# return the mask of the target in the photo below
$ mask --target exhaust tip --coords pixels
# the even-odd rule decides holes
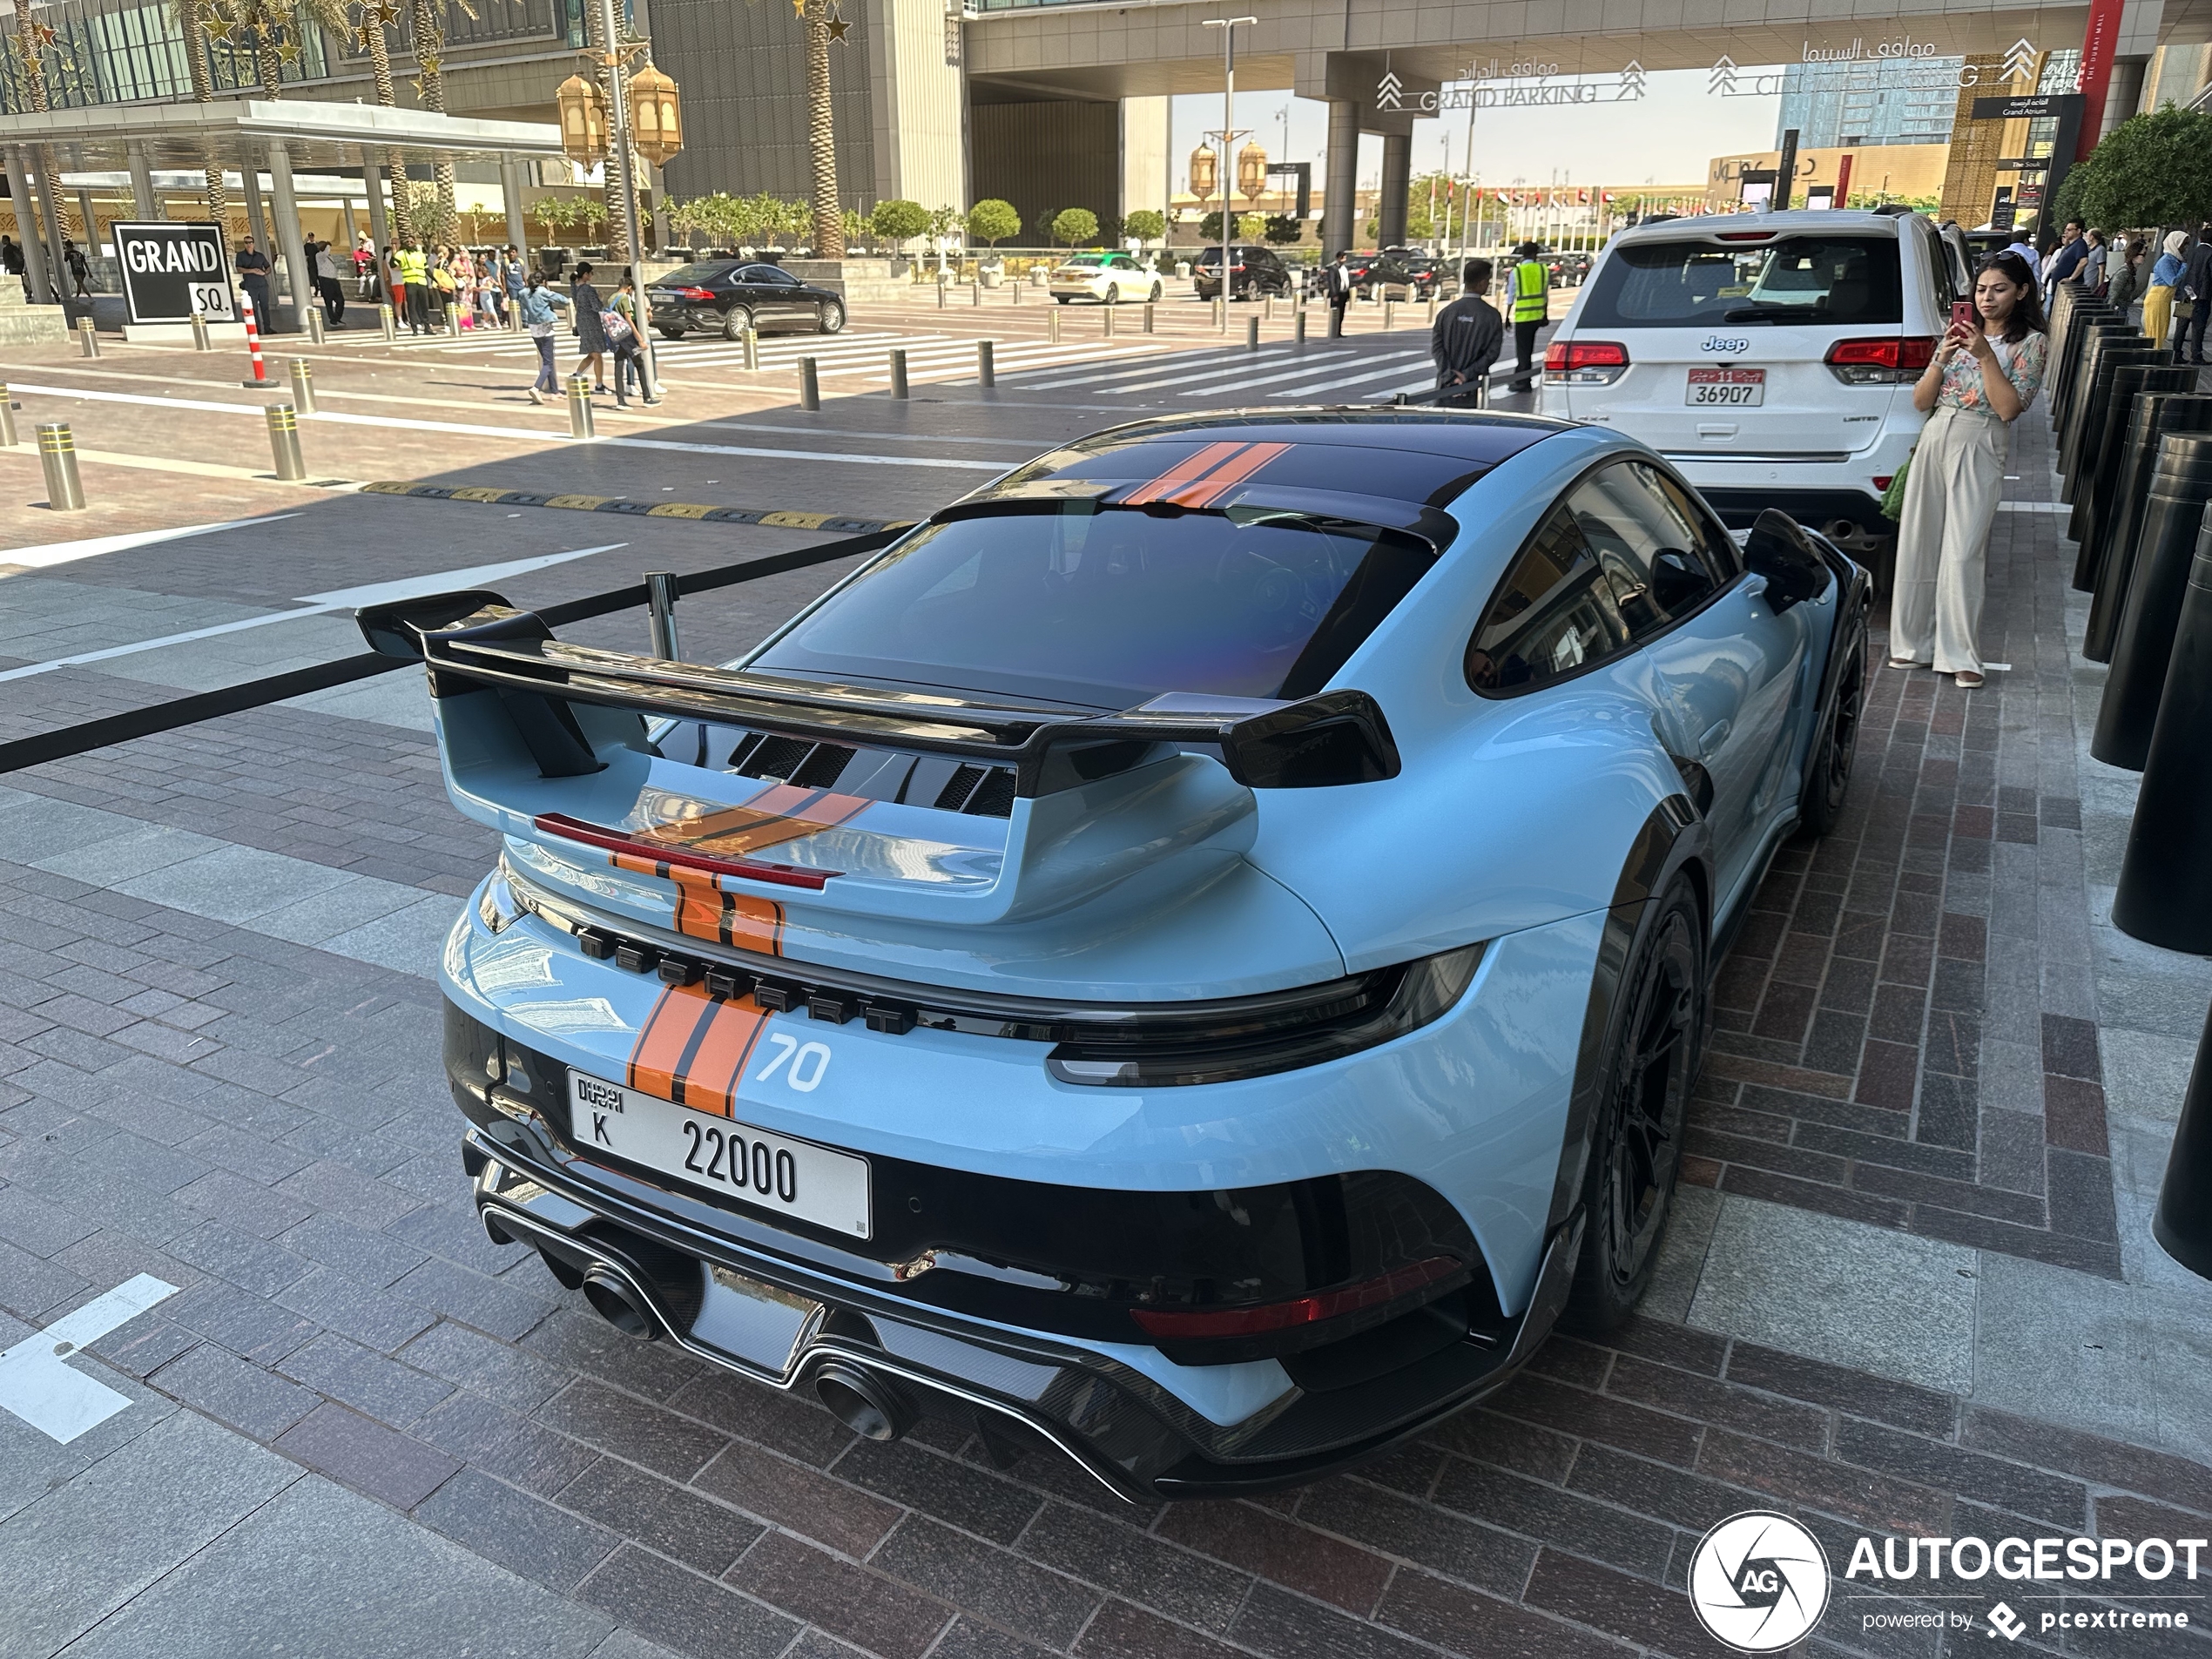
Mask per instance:
[[[603,1264],[593,1264],[583,1274],[582,1291],[586,1300],[605,1320],[627,1335],[642,1341],[654,1341],[660,1334],[660,1321],[626,1279]]]
[[[906,1391],[893,1380],[842,1360],[831,1360],[815,1372],[813,1386],[820,1403],[855,1433],[868,1440],[882,1443],[899,1440],[913,1427],[920,1414]]]

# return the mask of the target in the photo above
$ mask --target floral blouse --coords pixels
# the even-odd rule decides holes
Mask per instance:
[[[2018,343],[1993,339],[1991,344],[2006,377],[2020,396],[2023,410],[2033,402],[2044,381],[2049,341],[2045,334],[2030,331]],[[1945,370],[1936,406],[1987,412],[1989,407],[1979,361],[1970,351],[1962,350],[1952,357]]]

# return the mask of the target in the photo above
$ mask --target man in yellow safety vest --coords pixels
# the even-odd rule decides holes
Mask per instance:
[[[1541,249],[1537,242],[1527,241],[1516,247],[1509,288],[1511,314],[1517,361],[1511,388],[1520,393],[1532,390],[1534,382],[1535,341],[1548,310],[1549,270],[1539,259]]]

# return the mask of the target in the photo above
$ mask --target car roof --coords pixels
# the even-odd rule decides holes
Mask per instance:
[[[1900,223],[1917,215],[1844,209],[1817,210],[1795,209],[1769,213],[1709,214],[1685,216],[1625,228],[1616,233],[1608,246],[1649,241],[1692,239],[1734,235],[1758,230],[1777,235],[1810,230],[1897,238]]]
[[[1106,505],[1157,505],[1218,510],[1249,502],[1413,530],[1440,546],[1456,529],[1441,510],[1491,468],[1548,437],[1580,429],[1569,421],[1500,412],[1324,408],[1237,410],[1165,416],[1105,429],[1049,452],[962,498],[956,507],[1089,500]]]

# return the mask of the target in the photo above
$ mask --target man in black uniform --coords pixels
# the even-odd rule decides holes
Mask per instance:
[[[1342,336],[1345,309],[1352,296],[1352,287],[1347,264],[1348,253],[1340,250],[1335,256],[1333,263],[1324,268],[1321,273],[1322,289],[1331,311],[1329,334],[1332,338]]]
[[[1432,354],[1436,368],[1439,405],[1468,408],[1481,407],[1486,402],[1489,372],[1500,354],[1503,341],[1503,320],[1486,297],[1494,272],[1490,260],[1469,260],[1463,270],[1463,293],[1438,314],[1433,330]]]

